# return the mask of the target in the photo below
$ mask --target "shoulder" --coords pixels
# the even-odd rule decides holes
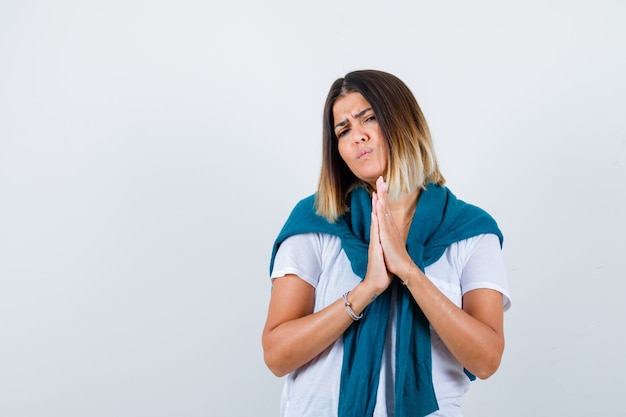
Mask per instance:
[[[501,247],[503,243],[503,235],[495,219],[484,209],[460,199],[447,187],[435,187],[436,191],[441,195],[445,195],[444,219],[448,222],[450,229],[459,231],[459,240],[463,240],[480,235],[489,235],[497,237]]]
[[[477,251],[484,251],[489,252],[495,255],[499,255],[501,252],[500,239],[496,234],[490,233],[483,233],[457,242],[456,249],[467,256],[472,256],[470,255]]]
[[[277,278],[289,274],[295,274],[316,288],[318,282],[327,262],[338,257],[342,250],[340,239],[335,236],[322,233],[304,233],[291,236],[285,239],[280,246],[277,251],[270,275],[271,278]]]
[[[316,194],[313,194],[299,201],[292,210],[280,234],[290,234],[316,232],[327,232],[336,226],[332,223],[328,222],[325,218],[316,213],[315,202]]]
[[[270,271],[271,271],[276,253],[281,244],[288,238],[292,236],[311,233],[320,233],[341,236],[343,232],[343,223],[330,223],[323,217],[318,215],[315,210],[315,202],[316,194],[312,194],[298,202],[293,209],[275,240],[273,247],[270,264]]]
[[[345,232],[345,222],[341,219],[335,223],[331,223],[325,218],[316,213],[315,204],[316,193],[311,195],[301,200],[297,203],[288,217],[277,238],[277,243],[279,243],[288,237],[293,235],[307,233],[323,233],[340,236]]]
[[[471,290],[484,288],[498,290],[503,296],[503,306],[506,311],[511,305],[510,292],[499,237],[491,233],[484,233],[461,240],[450,245],[445,251],[441,258],[427,269],[427,275],[443,292],[460,305],[461,301],[460,297]]]
[[[510,290],[500,243],[499,237],[490,233],[476,236],[459,242],[456,249],[461,260],[462,268],[461,280],[464,294],[474,289],[484,288],[496,290],[503,295],[503,306],[505,311],[509,309],[511,304]]]
[[[309,232],[307,233],[296,234],[288,237],[284,240],[280,246],[280,252],[287,249],[302,253],[305,252],[322,252],[330,246],[342,245],[339,237],[325,233],[313,232]]]
[[[500,245],[500,241],[497,235],[490,233],[484,233],[461,240],[450,245],[446,250],[445,256],[450,264],[454,265],[456,269],[460,272],[472,262],[486,265],[502,259],[502,251]]]

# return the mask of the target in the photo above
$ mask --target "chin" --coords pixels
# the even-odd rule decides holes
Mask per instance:
[[[360,180],[367,185],[367,187],[373,191],[377,190],[376,189],[376,181],[378,177],[378,176],[374,178],[362,179]]]

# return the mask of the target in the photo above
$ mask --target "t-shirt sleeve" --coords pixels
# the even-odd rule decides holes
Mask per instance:
[[[474,289],[485,288],[492,289],[500,292],[503,296],[503,307],[505,311],[509,309],[511,305],[511,301],[509,287],[506,275],[505,267],[498,237],[492,234],[483,234],[465,241],[467,258],[461,274],[462,295]]]
[[[272,280],[290,274],[294,274],[316,288],[317,286],[322,269],[322,243],[319,234],[315,233],[309,233],[305,234],[300,234],[289,237],[281,243],[276,254],[272,271],[270,277]]]

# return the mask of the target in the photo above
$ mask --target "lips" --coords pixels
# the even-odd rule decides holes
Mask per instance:
[[[357,159],[360,159],[370,154],[373,150],[370,148],[363,148],[362,150],[361,148],[357,154]]]

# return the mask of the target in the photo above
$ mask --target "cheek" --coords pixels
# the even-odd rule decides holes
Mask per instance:
[[[387,169],[388,158],[387,157],[387,148],[386,143],[382,138],[382,132],[379,131],[380,145],[379,160],[382,165],[383,165],[383,169]]]
[[[346,149],[345,145],[342,145],[342,142],[339,142],[337,146],[337,149],[340,156],[343,161],[346,162],[347,149]]]
[[[387,157],[385,151],[383,150],[380,155],[379,160],[382,167],[382,168],[386,170],[387,168]]]

